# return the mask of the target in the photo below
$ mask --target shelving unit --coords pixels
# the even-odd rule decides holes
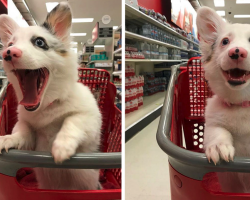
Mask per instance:
[[[122,25],[121,25],[116,29],[115,28],[114,32],[117,32],[121,30],[122,29]]]
[[[199,44],[185,37],[174,30],[152,18],[136,9],[133,7],[129,5],[125,4],[126,15],[126,19],[131,19],[136,20],[142,23],[143,23],[147,22],[152,24],[164,30],[165,30],[181,39],[186,40],[184,41],[190,42],[194,44],[199,45]]]
[[[115,55],[121,52],[122,50],[122,48],[120,48],[115,51],[112,53]]]
[[[140,63],[147,62],[157,63],[168,62],[181,62],[184,60],[167,60],[153,59],[125,59],[126,62],[136,62]]]
[[[201,53],[198,51],[189,49],[185,49],[177,46],[166,43],[150,38],[142,36],[138,34],[133,33],[128,31],[125,31],[125,37],[128,39],[134,39],[144,41],[150,43],[156,44],[170,48],[179,49],[183,51],[190,52]]]
[[[165,96],[165,92],[160,92],[150,96],[143,96],[143,106],[139,107],[139,109],[133,112],[129,113],[124,116],[126,117],[125,132],[126,132],[125,139],[127,141],[146,126],[157,117],[160,115],[162,106]],[[189,39],[167,26],[161,23],[147,15],[143,13],[137,9],[129,5],[125,4],[126,23],[133,24],[138,27],[142,27],[142,24],[148,23],[169,33],[180,39],[184,40],[194,45],[199,45],[198,43]],[[127,58],[125,60],[127,65],[135,69],[135,74],[138,75],[143,72],[158,72],[164,70],[170,70],[169,65],[185,62],[189,59],[173,60],[147,59],[135,59]],[[199,51],[191,49],[187,49],[174,45],[140,35],[129,31],[125,31],[125,38],[131,40],[132,40],[132,44],[138,41],[145,42],[149,44],[154,44],[166,47],[169,49],[177,49],[188,53],[188,56],[191,57],[193,53],[202,53]],[[155,65],[155,64],[163,63],[162,67]]]
[[[89,65],[93,63],[112,63],[112,60],[93,60],[95,61],[91,61],[86,64]],[[109,66],[107,67],[111,67],[113,66]]]
[[[118,77],[121,81],[122,78],[122,70],[116,68],[115,61],[116,63],[117,59],[121,59],[122,57],[122,47],[118,47],[117,49],[113,51],[113,65],[112,80],[117,89],[118,94],[119,93],[116,99],[116,104],[119,108],[121,106],[121,102],[122,88],[122,84],[118,82],[120,82],[120,81],[114,82],[114,78],[116,80]],[[121,35],[122,27],[123,26],[119,26],[116,30],[115,29],[113,34],[115,37],[115,33],[119,32]],[[115,44],[115,39],[113,36],[113,44]],[[113,50],[115,47],[113,45]]]
[[[114,71],[113,74],[115,76],[121,76],[122,75],[122,71]]]
[[[153,39],[139,35],[140,34],[136,34],[128,31],[125,31],[125,37],[128,39],[134,39],[143,41],[151,43],[156,44],[170,48],[172,48],[179,49],[185,51],[189,51],[189,50],[173,45],[166,43]]]

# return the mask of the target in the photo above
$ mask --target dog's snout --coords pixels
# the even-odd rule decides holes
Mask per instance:
[[[229,57],[233,60],[239,62],[237,61],[241,61],[245,59],[246,57],[247,59],[248,52],[246,51],[247,50],[241,47],[233,47],[235,48],[231,48],[228,53]]]
[[[3,53],[3,57],[5,61],[11,61],[11,60],[20,58],[22,55],[22,51],[19,49],[15,47],[13,47],[6,49]]]

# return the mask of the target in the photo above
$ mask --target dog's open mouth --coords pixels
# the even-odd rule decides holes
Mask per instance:
[[[19,69],[13,70],[13,71],[17,78],[23,95],[23,98],[19,103],[24,106],[26,110],[30,111],[34,111],[39,107],[42,94],[47,84],[49,76],[49,72],[48,69],[44,68],[40,68],[35,70],[23,69]]]
[[[223,74],[230,85],[235,86],[241,85],[245,83],[246,83],[246,81],[250,78],[249,74],[250,76],[250,71],[243,70],[238,68],[233,68],[235,69],[231,69],[226,71],[222,70]]]

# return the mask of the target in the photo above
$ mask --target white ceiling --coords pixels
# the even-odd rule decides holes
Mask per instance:
[[[87,36],[75,37],[72,39],[77,42],[87,42],[87,40],[92,38],[92,31],[96,23],[101,20],[102,16],[107,15],[111,16],[111,20],[110,26],[120,26],[122,22],[121,19],[121,0],[68,0],[72,10],[73,14],[73,18],[94,18],[94,21],[89,23],[73,23],[72,29],[72,33],[87,33]],[[30,12],[35,20],[38,24],[42,24],[47,16],[46,2],[61,2],[61,0],[26,0],[26,3],[29,8]]]
[[[235,23],[245,23],[250,24],[250,18],[234,18],[234,15],[241,14],[250,14],[250,4],[236,4],[236,0],[225,0],[225,7],[215,7],[214,5],[214,1],[212,0],[199,0],[201,6],[207,6],[214,9],[214,10],[219,11],[223,10],[226,12],[225,19],[226,19],[230,22]],[[231,12],[231,14],[228,13]]]

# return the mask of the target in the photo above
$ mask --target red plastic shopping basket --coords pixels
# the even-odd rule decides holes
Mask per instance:
[[[37,160],[46,158],[44,158],[35,152],[12,150],[11,149],[9,154],[4,153],[0,158],[0,200],[45,200],[83,200],[102,200],[121,199],[121,169],[113,166],[120,166],[120,164],[112,166],[112,159],[116,160],[121,158],[119,154],[113,152],[121,152],[121,113],[114,104],[116,92],[116,88],[110,81],[110,75],[106,70],[88,69],[79,68],[79,81],[88,86],[98,100],[99,107],[103,117],[102,136],[102,140],[101,151],[107,153],[103,153],[100,158],[100,165],[108,166],[107,169],[103,167],[100,173],[100,181],[103,186],[103,190],[74,191],[76,190],[41,190],[36,188],[36,181],[32,169],[23,167],[36,167],[34,156],[37,156]],[[10,84],[7,88],[6,95],[2,105],[2,110],[0,118],[1,131],[1,135],[10,134],[16,122],[16,113],[17,103],[13,88]],[[90,154],[86,156],[76,156],[79,161],[74,161],[73,157],[70,167],[79,168],[78,164],[82,165],[85,161],[84,158],[94,162],[96,154],[94,155]],[[47,168],[46,163],[40,163],[39,167],[43,166]],[[17,161],[19,156],[25,159]],[[116,159],[112,158],[112,154],[116,156]],[[51,162],[53,166],[52,159],[45,162]],[[93,163],[88,166],[96,166]],[[35,163],[30,165],[31,160]],[[64,163],[67,169],[67,162]]]
[[[206,103],[206,98],[212,95],[204,76],[204,71],[202,67],[201,61],[199,57],[188,60],[187,67],[181,67],[182,65],[172,66],[172,72],[165,101],[163,107],[157,134],[157,141],[159,145],[169,156],[170,183],[171,185],[171,200],[241,200],[250,199],[250,194],[243,194],[223,193],[221,191],[217,176],[215,172],[224,172],[228,171],[241,172],[250,172],[249,158],[235,158],[233,162],[227,163],[222,161],[220,164],[215,166],[213,163],[209,163],[203,151],[203,137],[205,125],[204,114]]]

